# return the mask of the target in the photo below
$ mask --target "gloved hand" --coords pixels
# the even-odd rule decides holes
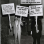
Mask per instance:
[[[39,30],[36,30],[36,33],[39,33]]]
[[[31,30],[31,34],[32,36],[32,32]]]

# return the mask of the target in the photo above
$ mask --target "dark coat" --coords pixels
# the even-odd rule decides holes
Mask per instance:
[[[36,33],[36,29],[35,24],[36,24],[35,19],[32,19],[31,24],[32,36],[33,37],[41,37],[42,25],[41,20],[38,19],[38,23],[37,21],[39,33]]]

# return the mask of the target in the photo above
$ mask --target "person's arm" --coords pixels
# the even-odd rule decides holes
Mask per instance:
[[[32,34],[33,24],[31,20],[31,36]]]
[[[20,25],[23,25],[23,23],[21,19],[21,16],[20,18]]]
[[[23,25],[23,22],[21,20],[21,25]]]

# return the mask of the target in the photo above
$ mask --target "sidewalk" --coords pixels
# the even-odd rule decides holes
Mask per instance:
[[[21,39],[21,44],[32,44],[33,42],[33,40],[31,36],[22,36]],[[13,36],[9,36],[8,40],[8,44],[14,44],[14,37]],[[44,38],[41,37],[41,39],[40,43],[43,44],[44,44]]]

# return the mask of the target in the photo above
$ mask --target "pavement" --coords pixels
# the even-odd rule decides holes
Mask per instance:
[[[21,39],[21,44],[33,44],[33,40],[32,36],[23,36],[22,34]],[[14,36],[9,36],[8,39],[7,43],[10,44],[15,44],[14,41],[14,39],[15,41]],[[44,36],[42,36],[40,42],[40,44],[44,44]],[[18,44],[18,43],[17,42],[17,44]]]

